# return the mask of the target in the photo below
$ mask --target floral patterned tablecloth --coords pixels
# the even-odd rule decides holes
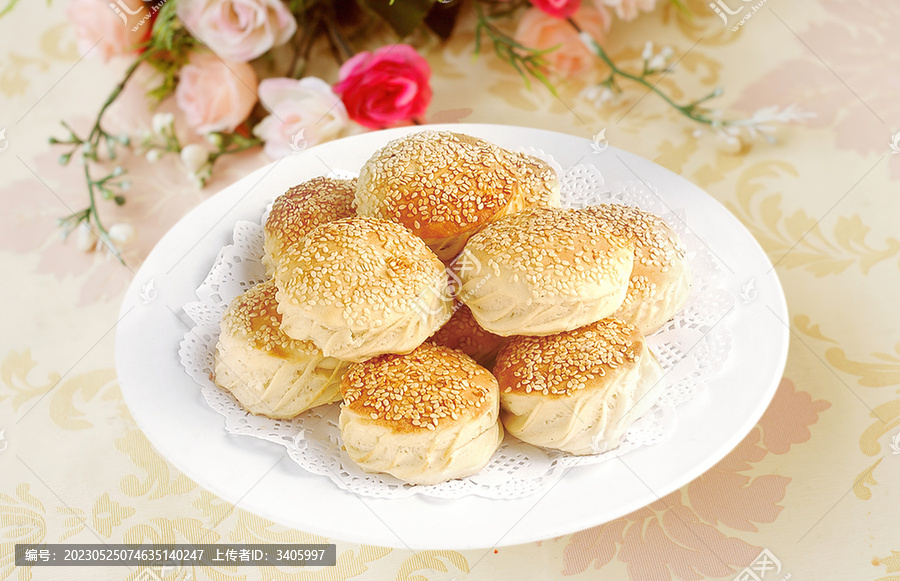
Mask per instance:
[[[900,476],[900,275],[900,197],[900,148],[892,137],[900,127],[900,56],[895,39],[900,26],[900,4],[878,0],[773,0],[757,3],[751,19],[730,18],[729,27],[702,1],[687,2],[697,17],[689,23],[665,8],[642,16],[626,29],[613,28],[606,39],[608,49],[618,60],[637,59],[646,38],[674,47],[681,61],[660,83],[677,98],[726,86],[723,108],[747,114],[765,106],[795,104],[817,115],[804,125],[784,128],[775,144],[739,145],[694,135],[695,127],[640,89],[630,89],[619,101],[597,105],[583,95],[592,73],[558,83],[559,98],[539,85],[526,90],[518,76],[490,54],[471,60],[473,36],[464,19],[452,41],[423,50],[434,72],[428,120],[504,123],[551,129],[590,138],[604,128],[610,143],[653,160],[701,186],[742,220],[775,263],[790,305],[791,348],[784,378],[768,411],[738,447],[711,470],[679,490],[628,516],[581,532],[526,545],[472,551],[410,551],[354,544],[286,528],[225,502],[181,474],[153,449],[124,406],[113,364],[113,342],[120,298],[142,259],[178,218],[222,187],[268,161],[261,152],[247,153],[222,165],[206,189],[198,191],[170,158],[151,165],[139,157],[127,158],[133,186],[126,206],[106,210],[109,221],[133,224],[139,237],[125,252],[128,268],[97,252],[88,255],[60,237],[54,220],[82,206],[84,189],[76,166],[62,168],[47,141],[63,118],[84,129],[127,63],[81,59],[62,2],[22,2],[0,22],[0,252],[3,276],[0,303],[0,579],[145,579],[146,571],[121,568],[14,568],[14,543],[189,542],[207,534],[219,542],[329,542],[337,544],[337,566],[295,574],[255,568],[166,570],[165,579],[569,579],[687,580],[718,579],[900,580],[900,531],[896,498]],[[134,131],[151,123],[139,88],[130,91],[107,115],[107,128]]]

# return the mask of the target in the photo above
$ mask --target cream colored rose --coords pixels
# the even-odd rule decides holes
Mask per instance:
[[[246,62],[263,54],[272,48],[288,41],[296,31],[297,25],[295,18],[281,0],[178,0],[177,13],[191,33],[205,43],[214,52],[227,61]]]
[[[325,81],[314,77],[306,77],[300,80],[281,78],[264,79],[259,86],[259,99],[272,114],[261,121],[254,129],[253,134],[265,141],[265,152],[271,157],[276,159],[304,148],[337,138],[348,125],[349,120],[345,106]]]
[[[199,133],[204,134],[212,132],[231,132],[248,117],[256,101],[257,77],[251,66],[245,63],[227,63],[215,55],[208,53],[196,53],[190,57],[190,62],[181,69],[175,95],[177,105],[184,113],[186,122]]]

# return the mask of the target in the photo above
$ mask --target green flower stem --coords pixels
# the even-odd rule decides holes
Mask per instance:
[[[210,164],[214,163],[220,156],[235,154],[263,145],[263,140],[253,137],[255,138],[249,138],[240,145],[232,149],[217,151],[210,153],[209,160]]]
[[[623,70],[616,65],[596,40],[582,29],[572,18],[567,18],[568,22],[579,34],[583,41],[611,70],[611,76],[603,83],[611,86],[614,82],[614,77],[619,76],[640,84],[657,95],[672,107],[688,118],[696,122],[707,125],[729,125],[728,121],[717,121],[704,114],[704,110],[697,107],[702,103],[719,95],[719,90],[714,91],[703,98],[685,105],[680,105],[674,101],[654,84],[649,82],[646,77],[648,72],[645,65],[643,75],[636,75]]]
[[[116,86],[102,105],[97,115],[96,120],[87,137],[83,140],[77,139],[73,130],[69,129],[78,146],[88,145],[89,151],[83,152],[82,163],[88,192],[89,204],[86,209],[76,213],[83,216],[77,221],[93,222],[99,233],[99,237],[121,263],[125,264],[119,251],[109,236],[109,234],[100,217],[97,205],[97,189],[102,190],[106,182],[112,175],[96,180],[91,176],[89,160],[98,161],[98,150],[102,138],[112,139],[101,127],[102,116],[119,96],[139,65],[149,58],[156,52],[151,46],[141,54],[127,69],[122,79]],[[62,220],[68,222],[71,217]]]

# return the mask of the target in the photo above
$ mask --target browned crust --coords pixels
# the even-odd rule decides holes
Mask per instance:
[[[512,339],[499,353],[494,370],[501,392],[557,397],[568,396],[582,390],[598,388],[603,385],[602,378],[621,367],[634,364],[640,357],[644,344],[644,338],[636,327],[615,318],[608,318],[574,330],[547,336],[519,336]]]
[[[490,373],[462,352],[441,346],[425,343],[410,353],[403,355],[391,354],[378,356],[352,366],[342,379],[341,389],[345,407],[362,418],[401,433],[418,432],[424,430],[433,430],[452,422],[467,421],[490,412],[495,401],[491,394],[497,390],[496,380]]]

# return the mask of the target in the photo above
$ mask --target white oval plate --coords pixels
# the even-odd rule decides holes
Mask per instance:
[[[178,222],[155,247],[139,270],[123,301],[116,337],[116,365],[124,398],[138,424],[158,451],[181,471],[227,501],[282,524],[335,539],[368,544],[416,549],[472,549],[519,544],[575,532],[628,514],[687,484],[728,454],[758,421],[775,393],[785,364],[789,341],[788,316],[784,295],[772,265],[750,233],[720,204],[690,182],[649,161],[612,147],[597,154],[587,139],[542,130],[496,125],[459,124],[433,127],[480,136],[510,149],[528,145],[549,152],[564,168],[589,162],[601,169],[606,182],[640,180],[653,185],[669,208],[685,210],[689,227],[724,264],[727,272],[724,286],[737,294],[746,288],[753,288],[719,324],[728,328],[733,339],[732,352],[722,371],[700,395],[677,408],[675,428],[668,440],[630,452],[620,459],[570,470],[550,490],[517,500],[495,500],[472,496],[450,501],[418,496],[394,500],[363,498],[336,487],[328,478],[306,472],[292,462],[280,445],[226,433],[223,418],[206,404],[199,386],[185,373],[178,356],[179,343],[191,325],[181,306],[196,299],[194,294],[221,248],[229,243],[237,220],[258,221],[267,203],[290,186],[336,168],[358,168],[386,141],[423,128],[409,127],[364,134],[318,146],[255,171],[201,204]]]

